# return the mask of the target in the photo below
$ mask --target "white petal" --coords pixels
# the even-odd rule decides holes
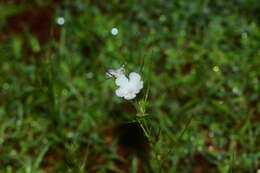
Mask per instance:
[[[140,91],[143,87],[143,81],[137,81],[139,82],[134,82],[130,83],[129,81],[131,88],[131,89],[135,94],[136,92],[136,94],[140,92]]]
[[[116,70],[119,75],[123,75],[125,72],[124,65],[122,66],[118,69]]]
[[[123,97],[125,94],[124,89],[122,88],[118,88],[115,92],[118,97]]]
[[[126,76],[124,75],[120,75],[122,76],[117,77],[115,82],[116,84],[116,85],[120,86],[124,86],[128,84],[128,80]]]
[[[126,100],[130,100],[136,97],[136,94],[127,94],[129,95],[125,95],[124,97]]]
[[[133,92],[133,93],[137,94],[141,91],[140,90],[136,88]]]
[[[135,82],[140,81],[141,77],[138,73],[134,72],[131,72],[129,76],[130,81],[131,81]]]
[[[135,86],[139,89],[137,90],[141,90],[143,87],[143,81],[139,81],[141,82],[138,82],[137,86]]]
[[[111,76],[113,76],[117,78],[121,76],[122,74],[123,76],[125,72],[124,65],[123,65],[118,69],[109,69],[108,72]]]
[[[110,78],[114,77],[113,76],[111,73],[107,72],[106,71],[106,75]]]

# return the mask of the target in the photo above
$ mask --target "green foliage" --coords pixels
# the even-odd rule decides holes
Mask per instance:
[[[12,0],[0,3],[0,33],[0,37],[0,172],[14,173],[73,172],[150,172],[164,172],[175,173],[180,172],[235,173],[256,172],[260,167],[260,52],[260,0],[237,1],[213,0],[196,1],[180,0],[169,1],[163,0],[125,1],[121,0],[103,1],[99,0],[49,1],[38,0],[33,2]],[[144,82],[144,88],[134,101],[127,101],[117,97],[114,93],[116,87],[113,80],[107,80],[105,73],[109,68],[119,68],[122,64],[126,65],[127,72],[141,72]],[[120,129],[125,129],[134,124],[129,137],[127,141]],[[65,17],[65,24],[61,26],[55,22],[58,16]],[[114,36],[110,30],[115,27],[120,32]]]

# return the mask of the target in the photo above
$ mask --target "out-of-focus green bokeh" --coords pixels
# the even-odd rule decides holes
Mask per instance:
[[[260,0],[102,0],[37,0],[33,1],[21,0],[5,0],[0,2],[0,173],[7,173],[104,173],[108,172],[123,173],[196,173],[256,173],[260,166]],[[123,100],[115,95],[116,86],[113,80],[108,80],[104,73],[111,68],[118,68],[124,63],[128,74],[132,71],[141,72],[145,87],[134,101]],[[134,104],[143,97],[149,88],[148,103],[148,119],[157,140],[156,146],[150,146],[137,123],[131,123],[136,113]],[[158,167],[155,157],[160,159],[160,154],[170,149],[174,151],[167,158],[163,167]],[[62,26],[57,23],[59,16],[66,20]],[[110,34],[113,27],[119,31],[117,35]],[[156,149],[158,155],[153,156]]]

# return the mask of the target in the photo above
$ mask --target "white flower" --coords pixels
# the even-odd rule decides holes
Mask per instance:
[[[130,100],[136,97],[136,96],[140,91],[143,87],[143,82],[139,74],[135,72],[131,72],[129,76],[129,80],[124,74],[116,78],[116,85],[120,86],[119,87],[116,91],[116,95],[120,97],[122,97],[127,100]]]
[[[122,97],[125,99],[130,100],[136,97],[136,96],[140,91],[143,87],[143,80],[142,82],[141,77],[138,73],[135,72],[131,72],[129,75],[129,80],[125,75],[125,70],[124,65],[117,69],[110,69],[106,74],[109,78],[114,77],[116,78],[115,82],[118,87],[119,85],[119,87],[115,92],[117,96]]]
[[[125,72],[124,65],[123,65],[118,69],[113,70],[115,69],[109,69],[107,73],[106,74],[109,78],[114,77],[118,78],[119,76],[124,75]]]

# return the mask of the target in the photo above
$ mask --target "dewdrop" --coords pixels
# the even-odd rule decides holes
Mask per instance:
[[[117,35],[118,33],[118,29],[116,28],[112,28],[111,33],[113,35]]]
[[[62,17],[58,17],[57,20],[57,24],[62,25],[65,23],[65,19]]]

